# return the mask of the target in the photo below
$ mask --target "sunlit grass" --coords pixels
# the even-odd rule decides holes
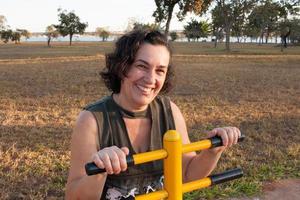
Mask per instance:
[[[239,127],[247,137],[246,141],[225,152],[220,161],[215,173],[223,171],[230,168],[241,167],[245,174],[243,178],[224,184],[186,194],[186,199],[209,199],[259,195],[262,191],[263,182],[294,177],[300,177],[300,110],[300,89],[299,84],[300,70],[299,66],[300,60],[299,55],[277,55],[273,56],[237,55],[177,56],[173,58],[177,74],[177,86],[170,95],[172,99],[180,108],[186,120],[191,140],[196,141],[205,137],[205,131],[218,126],[225,126],[230,125]],[[0,59],[0,199],[43,199],[48,198],[63,199],[69,164],[70,151],[69,147],[72,128],[77,115],[84,105],[94,101],[109,93],[105,88],[99,77],[98,72],[104,65],[103,56],[97,55],[98,44],[90,53],[90,57],[85,57],[86,53],[80,45],[76,45],[76,53],[68,52],[69,47],[59,47],[61,51],[53,47],[53,55],[48,50],[40,54],[23,49],[22,46],[12,47],[11,56],[17,58],[23,58],[24,60],[12,59],[4,61]],[[196,44],[193,51],[189,46],[178,47],[181,54],[185,54],[184,49],[197,55]],[[52,55],[64,57],[63,59],[51,58]],[[13,49],[21,53],[13,55]],[[36,48],[45,48],[35,44]],[[1,51],[7,47],[0,46]],[[86,49],[91,48],[85,43]],[[110,48],[107,42],[105,48]],[[47,59],[42,59],[45,53]]]

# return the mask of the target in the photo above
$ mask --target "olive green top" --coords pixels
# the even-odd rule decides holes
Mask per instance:
[[[131,112],[122,108],[113,100],[112,96],[108,96],[96,102],[85,107],[84,109],[92,112],[97,122],[98,129],[99,143],[101,149],[110,146],[125,147],[129,147],[129,154],[132,155],[137,153],[133,148],[129,138],[125,123],[123,118],[142,118],[146,117],[151,119],[151,132],[149,149],[146,151],[151,151],[159,149],[162,149],[163,137],[164,133],[169,130],[175,130],[175,125],[173,116],[170,105],[170,99],[167,97],[159,96],[154,99],[146,111],[138,112]],[[124,199],[128,198],[132,199],[133,196],[137,194],[142,194],[162,189],[163,183],[163,177],[162,162],[161,160],[129,167],[126,171],[121,173],[118,175],[108,175],[106,181],[101,199]]]

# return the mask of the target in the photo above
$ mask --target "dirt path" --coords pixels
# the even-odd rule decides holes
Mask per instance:
[[[283,180],[275,182],[272,182],[264,184],[263,192],[262,196],[258,197],[246,198],[235,198],[230,200],[300,200],[300,179],[289,179],[287,180]]]
[[[276,182],[270,183],[265,184],[264,189],[264,194],[263,196],[265,200],[295,200],[300,199],[300,179],[291,179],[287,180],[284,180]]]

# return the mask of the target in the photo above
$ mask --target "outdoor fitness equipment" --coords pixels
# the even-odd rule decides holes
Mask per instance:
[[[232,169],[219,174],[212,175],[205,178],[183,184],[182,183],[182,160],[180,155],[193,151],[197,151],[217,147],[222,146],[222,139],[218,136],[192,143],[182,145],[181,136],[176,130],[170,130],[165,133],[163,140],[163,149],[132,155],[128,155],[126,158],[128,166],[131,166],[161,159],[163,159],[164,177],[164,189],[162,190],[136,196],[135,199],[137,200],[152,199],[150,200],[167,198],[170,200],[181,200],[184,193],[192,191],[198,189],[221,183],[242,177],[244,172],[239,168]],[[93,175],[105,172],[105,169],[101,169],[97,167],[95,163],[91,162],[86,164],[85,169],[88,176]],[[238,140],[239,142],[244,140],[245,136],[243,134]]]

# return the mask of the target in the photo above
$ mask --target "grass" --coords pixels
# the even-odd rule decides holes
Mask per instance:
[[[289,49],[281,56],[280,50],[272,46],[263,46],[268,50],[256,49],[261,47],[249,45],[242,48],[239,53],[225,54],[218,52],[209,53],[210,47],[199,50],[199,44],[175,43],[175,56],[173,60],[177,75],[177,86],[170,95],[173,101],[180,107],[186,120],[191,140],[196,141],[205,137],[204,132],[214,127],[230,125],[239,127],[247,137],[246,141],[225,152],[219,163],[215,173],[238,166],[243,168],[245,174],[243,178],[220,185],[186,194],[185,199],[210,199],[259,195],[265,182],[281,179],[300,177],[300,89],[299,85],[300,69],[300,49]],[[56,44],[50,49],[39,43],[27,43],[19,45],[0,45],[0,187],[0,199],[63,199],[69,164],[71,131],[77,115],[83,106],[108,94],[97,73],[104,65],[103,53],[111,48],[110,43],[76,43],[74,47]]]
[[[8,59],[15,58],[13,59],[32,58],[45,58],[61,57],[84,56],[95,56],[101,54],[101,55],[111,51],[113,48],[114,42],[74,42],[70,47],[68,42],[55,42],[51,43],[52,47],[47,47],[46,42],[25,42],[20,44],[16,45],[12,43],[6,44],[0,43],[0,59]],[[171,44],[174,48],[174,54],[193,55],[221,55],[225,54],[241,55],[270,55],[268,54],[277,55],[300,55],[300,46],[290,46],[282,52],[280,50],[280,46],[277,44],[267,44],[259,45],[255,43],[231,43],[231,52],[226,54],[225,48],[225,43],[219,43],[215,49],[214,47],[214,43],[208,42],[175,42]]]

